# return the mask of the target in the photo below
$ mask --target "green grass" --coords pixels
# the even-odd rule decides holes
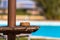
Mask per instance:
[[[6,39],[0,38],[0,40],[4,40]]]
[[[27,38],[21,37],[22,38],[18,38],[21,40],[27,40]],[[17,37],[16,40],[18,40],[18,39]]]
[[[24,37],[19,38],[19,40],[29,40],[27,38]],[[40,40],[40,39],[31,39],[31,40]],[[5,40],[6,39],[0,38],[0,40]],[[18,38],[15,39],[18,40]],[[42,40],[42,39],[41,40]]]
[[[41,39],[30,39],[33,40],[56,40],[54,39],[43,39],[39,38]],[[20,37],[22,38],[19,38],[19,40],[28,40],[28,39],[24,37]],[[0,40],[5,40],[1,38],[0,38]],[[18,40],[18,38],[15,39]]]

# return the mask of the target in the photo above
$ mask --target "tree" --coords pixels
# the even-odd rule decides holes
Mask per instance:
[[[40,4],[41,2],[43,6],[47,9],[46,13],[46,17],[49,19],[53,19],[60,20],[60,0],[35,0],[36,2]]]

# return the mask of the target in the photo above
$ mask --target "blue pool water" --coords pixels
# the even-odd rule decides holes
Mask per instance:
[[[39,30],[37,30],[37,31],[32,33],[32,36],[40,36],[53,37],[60,38],[60,26],[56,26],[48,25],[39,25],[41,24],[37,25],[40,26]],[[7,23],[2,23],[4,24],[0,24],[0,26],[7,26]],[[31,24],[33,24],[32,22]],[[18,23],[17,22],[17,24],[18,24]]]
[[[60,38],[60,25],[59,27],[57,26],[40,26],[39,30],[31,34],[34,36],[44,36],[51,37],[55,37]]]

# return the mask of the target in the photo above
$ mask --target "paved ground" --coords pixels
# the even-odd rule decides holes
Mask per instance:
[[[37,20],[37,21],[41,20],[45,20],[45,17],[41,16],[30,16],[24,15],[26,16],[21,15],[17,15],[16,18],[16,20]],[[8,18],[8,16],[7,15],[3,15],[1,16],[0,14],[0,20],[7,20]]]

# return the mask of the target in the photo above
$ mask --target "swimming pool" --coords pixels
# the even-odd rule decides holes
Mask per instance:
[[[60,22],[56,22],[48,21],[29,21],[30,23],[30,25],[36,25],[40,26],[39,30],[37,30],[37,31],[32,33],[31,35],[34,36],[40,36],[51,37],[60,38]],[[7,26],[8,25],[7,21],[0,21],[0,26]],[[17,25],[19,25],[21,21],[17,21],[16,24]]]

